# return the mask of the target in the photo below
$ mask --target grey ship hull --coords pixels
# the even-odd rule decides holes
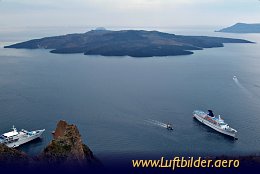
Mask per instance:
[[[202,117],[196,114],[193,114],[194,118],[195,118],[200,122],[217,131],[218,132],[219,132],[226,135],[234,138],[237,139],[236,134],[231,132],[225,131],[227,130],[222,129],[218,126],[208,121]]]

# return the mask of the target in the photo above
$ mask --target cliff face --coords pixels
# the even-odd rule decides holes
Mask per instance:
[[[0,144],[0,166],[15,165],[13,166],[28,165],[31,160],[26,154],[18,150],[11,148],[10,148],[3,144]]]
[[[75,125],[70,125],[66,123],[67,122],[61,120],[57,125],[56,129],[54,133],[54,138],[51,142],[44,150],[40,156],[39,155],[40,160],[50,164],[55,164],[67,165],[65,164],[75,165],[86,166],[99,163],[95,157],[94,157],[92,152],[88,147],[87,145],[83,144],[80,133]]]

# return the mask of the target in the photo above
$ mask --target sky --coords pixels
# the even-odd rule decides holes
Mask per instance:
[[[237,22],[254,23],[260,23],[260,0],[0,0],[0,27],[39,27],[62,26],[79,26],[102,27],[162,27],[185,26],[229,26]]]

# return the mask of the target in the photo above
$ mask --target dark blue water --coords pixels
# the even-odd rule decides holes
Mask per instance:
[[[45,50],[21,50],[0,48],[0,132],[7,132],[14,125],[19,129],[46,129],[42,139],[19,148],[32,155],[39,154],[52,138],[51,132],[55,127],[58,120],[63,119],[77,125],[85,142],[100,159],[116,154],[123,157],[129,154],[136,155],[145,154],[195,154],[212,155],[233,154],[238,155],[259,153],[260,149],[260,67],[260,44],[226,44],[224,48],[216,48],[196,51],[194,55],[184,56],[145,58],[117,57],[85,56],[80,54],[64,55],[52,54]],[[238,131],[239,140],[235,141],[215,132],[192,119],[192,112],[196,109],[206,110],[211,108],[217,114],[221,114],[225,121]],[[167,31],[180,34],[201,35],[214,35],[248,39],[252,41],[260,42],[260,35],[236,35],[215,33],[210,30],[168,30]],[[29,32],[18,32],[14,35],[10,32],[2,32],[1,46],[14,42],[47,35],[45,31],[30,36]],[[159,124],[169,122],[173,124],[174,131],[169,132]],[[237,83],[232,79],[235,74],[238,79]],[[51,35],[59,32],[55,30]]]

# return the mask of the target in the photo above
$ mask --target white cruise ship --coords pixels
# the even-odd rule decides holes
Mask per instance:
[[[0,136],[0,144],[4,144],[9,147],[14,148],[31,141],[41,136],[41,135],[45,130],[46,129],[41,130],[29,131],[22,129],[22,130],[18,132],[16,128],[13,125],[12,131],[5,133]]]
[[[202,123],[223,134],[230,136],[236,139],[237,139],[236,135],[237,131],[229,126],[227,123],[226,124],[222,118],[219,115],[218,118],[214,116],[213,112],[211,110],[207,110],[210,112],[206,113],[202,111],[196,110],[193,113],[193,117],[195,118]]]

